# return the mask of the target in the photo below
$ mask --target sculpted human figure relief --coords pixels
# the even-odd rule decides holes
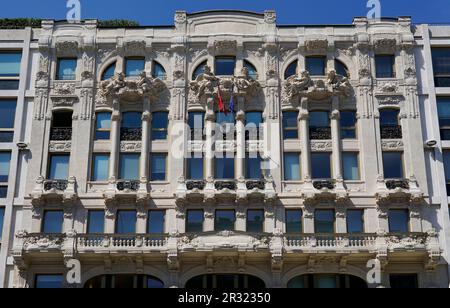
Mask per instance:
[[[309,72],[305,70],[301,70],[303,71],[299,71],[297,75],[294,75],[288,78],[285,85],[285,89],[288,96],[291,99],[298,95],[299,95],[303,92],[306,92],[313,84]]]
[[[197,93],[197,97],[201,97],[205,92],[205,90],[212,93],[214,91],[214,87],[218,86],[219,84],[219,80],[211,70],[211,68],[207,65],[205,65],[204,72],[197,77],[195,81],[191,83],[190,87],[193,91]]]

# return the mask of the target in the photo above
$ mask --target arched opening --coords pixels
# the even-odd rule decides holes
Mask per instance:
[[[339,60],[335,60],[335,70],[337,74],[348,78],[350,76],[349,71],[347,67],[344,63]]]
[[[360,289],[367,288],[367,283],[362,279],[358,277],[352,275],[336,274],[309,274],[307,275],[297,276],[289,281],[287,287],[290,288],[309,288],[311,289],[316,288],[320,289],[321,288]]]
[[[88,288],[93,289],[100,288],[111,289],[109,288],[122,289],[136,289],[159,288],[164,288],[164,283],[159,279],[155,277],[147,275],[125,274],[117,274],[115,275],[103,275],[92,278],[85,283],[84,288]]]
[[[111,64],[103,71],[102,75],[101,80],[107,80],[113,77],[115,73],[116,63],[117,62],[115,62]]]
[[[291,76],[295,75],[297,72],[298,60],[296,60],[290,64],[286,69],[284,75],[284,79],[286,79],[290,77]]]
[[[196,80],[198,76],[204,73],[204,69],[207,64],[207,61],[203,61],[205,62],[200,63],[195,69],[192,76],[192,80]]]
[[[205,275],[201,275],[190,279],[186,284],[186,289],[249,289],[263,289],[266,287],[264,281],[254,276],[243,274],[207,274]]]
[[[244,67],[247,68],[249,77],[250,77],[255,80],[259,79],[258,78],[258,75],[256,67],[253,64],[246,60],[244,60]]]
[[[153,63],[152,77],[154,78],[158,78],[162,80],[163,80],[167,79],[167,75],[165,70],[163,66],[157,62],[155,60]]]

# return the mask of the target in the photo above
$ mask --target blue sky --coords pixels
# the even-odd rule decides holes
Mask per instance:
[[[173,15],[175,10],[180,9],[190,12],[213,9],[237,9],[261,12],[267,9],[276,9],[279,24],[350,24],[354,16],[365,16],[368,10],[366,6],[367,0],[239,0],[80,0],[82,8],[82,18],[114,19],[130,19],[138,21],[142,25],[169,25],[173,23]],[[382,16],[388,17],[403,16],[412,16],[415,23],[450,23],[450,0],[381,0],[382,10]],[[66,13],[66,0],[3,0],[0,18],[27,17],[59,19],[65,19]]]

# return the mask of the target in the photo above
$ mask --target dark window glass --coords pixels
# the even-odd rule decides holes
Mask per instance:
[[[450,140],[450,97],[441,97],[437,99],[438,114],[439,116],[439,122],[441,138],[443,140]]]
[[[389,232],[394,233],[408,233],[409,231],[409,214],[408,210],[389,210]]]
[[[347,213],[347,233],[364,233],[364,211],[362,210],[348,210]]]
[[[286,79],[290,77],[291,76],[295,75],[297,73],[298,61],[299,60],[296,60],[290,64],[286,69],[284,75],[284,79]]]
[[[216,133],[216,138],[220,139],[222,137],[223,140],[234,140],[235,138],[235,117],[233,113],[230,113],[226,114],[221,112],[217,112],[219,113],[216,113],[216,122],[218,126],[219,127],[216,127],[215,135]]]
[[[445,177],[447,190],[447,195],[450,196],[450,151],[443,151],[443,160],[445,173]]]
[[[314,217],[315,221],[315,233],[322,234],[327,234],[334,233],[335,231],[335,214],[334,210],[316,210],[315,213]]]
[[[204,167],[203,158],[201,153],[192,153],[190,158],[187,159],[187,179],[192,180],[203,180],[204,178],[204,170],[203,172]],[[200,155],[200,157],[195,157],[196,155]]]
[[[418,289],[418,278],[417,274],[390,274],[390,287],[393,289]]]
[[[0,186],[0,199],[2,198],[6,198],[7,196],[7,194],[8,186]]]
[[[301,176],[300,171],[300,154],[298,153],[285,153],[284,156],[284,179],[287,181],[296,181],[300,180]]]
[[[187,213],[186,232],[191,233],[199,232],[203,232],[204,213],[203,210],[188,210]]]
[[[92,181],[107,181],[109,177],[109,154],[94,154],[93,157],[92,177],[91,178]]]
[[[77,59],[76,58],[73,58],[69,59],[58,59],[57,66],[57,72],[56,79],[59,80],[75,80],[76,78]]]
[[[116,63],[113,63],[110,65],[103,71],[102,80],[107,80],[113,77],[115,73]]]
[[[6,183],[7,181],[8,183],[10,168],[11,153],[9,152],[0,152],[0,182]]]
[[[0,100],[0,143],[5,142],[13,142],[14,132],[15,115],[16,109],[16,100]]]
[[[108,140],[110,139],[111,119],[111,113],[109,112],[100,112],[96,114],[96,124],[95,139],[98,140]]]
[[[230,76],[234,76],[235,68],[235,63],[236,61],[234,57],[216,57],[215,62],[215,74],[220,76],[224,76],[228,75]]]
[[[147,288],[149,289],[153,289],[164,288],[164,285],[162,281],[154,277],[149,276],[145,276],[147,277]]]
[[[2,80],[4,79],[0,80],[0,90],[18,90],[20,82],[19,79],[15,80]]]
[[[5,212],[5,208],[1,207],[0,208],[0,239],[1,241],[3,229],[4,219]]]
[[[284,139],[298,139],[298,112],[283,112],[283,129]]]
[[[326,67],[326,57],[306,57],[306,69],[310,74],[312,76],[323,76],[325,75]]]
[[[382,109],[384,110],[380,110],[380,125],[383,126],[397,126],[399,123],[399,110],[393,109]]]
[[[166,179],[166,168],[167,154],[156,153],[152,153],[154,154],[151,154],[151,181],[165,181]]]
[[[302,210],[298,209],[294,210],[286,210],[286,233],[301,233],[303,232],[302,221]]]
[[[387,179],[399,179],[403,178],[403,166],[402,153],[398,152],[383,152],[383,163],[384,177]]]
[[[450,87],[450,48],[432,48],[433,67],[435,80],[435,87]]]
[[[356,153],[344,152],[342,155],[343,175],[344,180],[360,180],[359,167],[358,153]]]
[[[215,213],[215,231],[230,231],[234,230],[235,226],[235,221],[236,219],[234,210],[217,210]]]
[[[248,210],[247,213],[247,229],[246,227],[247,232],[254,233],[260,233],[264,232],[264,218],[265,220],[264,214],[264,210]]]
[[[204,135],[204,123],[205,113],[203,112],[189,112],[188,117],[188,123],[191,134],[191,140],[202,140]]]
[[[20,70],[22,55],[20,52],[0,52],[0,77],[19,77],[20,73]]]
[[[309,113],[309,135],[311,140],[327,140],[332,139],[331,135],[330,120],[329,113],[325,111],[314,111]]]
[[[121,126],[124,128],[141,128],[142,124],[142,113],[140,112],[125,112],[123,113],[122,114],[122,119]]]
[[[376,57],[375,55],[376,69],[376,78],[395,78],[395,56],[391,55],[377,55]]]
[[[127,58],[126,61],[125,75],[128,77],[134,77],[139,76],[140,73],[145,70],[145,59],[141,58]]]
[[[331,177],[331,157],[330,153],[311,153],[311,162],[312,178],[315,179],[330,179]]]
[[[149,211],[148,217],[148,221],[147,232],[150,234],[164,234],[165,232],[165,211],[157,210],[151,210],[153,211]]]
[[[104,211],[100,210],[91,210],[89,211],[88,212],[88,222],[87,233],[92,234],[100,234],[104,233],[104,227],[105,215]]]
[[[44,214],[42,226],[42,232],[48,234],[58,234],[63,232],[63,211],[45,211]]]
[[[136,231],[136,211],[118,211],[117,213],[116,226],[116,233],[121,234],[134,234]]]
[[[62,288],[63,280],[63,276],[61,275],[43,275],[37,274],[35,280],[35,288],[38,289],[57,289]]]
[[[248,112],[245,114],[246,118],[246,140],[258,140],[262,139],[261,136],[263,119],[262,112]]]
[[[168,113],[166,112],[154,112],[152,115],[152,140],[165,140],[167,139],[168,131]]]
[[[192,78],[192,80],[196,80],[198,76],[204,73],[204,69],[207,63],[205,60],[204,62],[203,62],[197,66],[193,73]]]
[[[341,137],[343,139],[355,139],[356,137],[356,123],[357,121],[356,116],[356,112],[352,111],[341,111],[340,115]]]
[[[337,74],[345,77],[349,77],[349,72],[347,67],[341,61],[337,60],[335,60],[335,69]]]
[[[72,126],[72,117],[73,113],[70,111],[63,111],[61,112],[54,112],[53,114],[52,123],[52,127],[55,128],[71,128]]]
[[[228,158],[227,155],[232,155],[234,154],[230,154],[224,153],[222,158],[218,157],[215,158],[215,178],[218,179],[234,179],[235,177],[235,161],[234,157],[232,157]]]
[[[257,153],[247,153],[246,164],[246,178],[249,179],[260,179],[263,177],[262,170],[262,160],[259,154]]]
[[[139,178],[139,173],[140,155],[138,154],[120,154],[119,171],[119,179],[126,180],[138,180]]]
[[[69,169],[70,155],[51,155],[50,158],[50,162],[48,179],[55,180],[67,180],[69,176]]]
[[[250,77],[255,80],[259,79],[258,78],[256,67],[252,64],[246,60],[244,60],[244,67],[247,68],[249,76]]]
[[[152,75],[154,78],[158,78],[162,80],[163,80],[167,79],[167,75],[165,70],[163,66],[157,62],[153,62],[153,70]]]

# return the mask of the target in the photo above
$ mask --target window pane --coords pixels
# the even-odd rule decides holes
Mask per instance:
[[[90,234],[100,234],[104,233],[104,227],[105,215],[104,211],[96,210],[92,210],[88,212],[88,225],[87,232]]]
[[[56,79],[61,80],[74,80],[76,79],[76,75],[77,59],[59,59],[58,62],[58,69]]]
[[[192,79],[195,80],[196,80],[196,78],[200,75],[204,73],[204,69],[207,63],[206,61],[202,63],[197,66],[193,74]]]
[[[433,66],[434,74],[437,75],[450,75],[450,49],[448,48],[433,48],[432,52],[433,62]]]
[[[147,232],[150,234],[164,234],[165,232],[165,211],[149,211],[148,220]]]
[[[203,158],[198,158],[194,157],[195,153],[191,153],[192,157],[187,159],[187,178],[191,180],[200,180],[204,179],[203,162]]]
[[[245,127],[248,141],[249,140],[257,140],[259,139],[259,135],[261,128],[262,122],[263,124],[262,112],[247,112],[245,116],[246,116],[246,127]]]
[[[235,224],[235,212],[232,210],[218,210],[216,211],[215,220],[215,230],[218,231],[229,231],[234,230]]]
[[[348,210],[347,213],[347,233],[364,233],[364,211],[362,210]]]
[[[102,80],[106,80],[111,78],[113,77],[115,73],[116,63],[112,63],[108,68],[104,70],[102,77]]]
[[[445,178],[447,182],[450,182],[450,151],[443,151],[443,158],[445,174]]]
[[[360,180],[359,169],[358,154],[356,153],[346,153],[344,152],[342,157],[343,161],[343,174],[344,180]]]
[[[247,213],[247,232],[254,233],[260,233],[264,232],[264,211],[262,210],[248,210]]]
[[[68,174],[69,170],[69,166],[70,156],[68,155],[55,155],[50,157],[50,163],[49,176],[48,178],[52,180],[67,180],[69,176]]]
[[[5,208],[0,208],[0,239],[1,241],[3,229],[4,219],[5,212]]]
[[[0,152],[0,182],[8,182],[9,175],[10,169],[11,152]]]
[[[127,77],[134,77],[139,76],[140,73],[145,70],[145,60],[143,59],[126,59],[126,66],[125,73]]]
[[[326,65],[326,57],[307,57],[306,60],[306,69],[310,74],[312,76],[323,76],[325,75]]]
[[[300,175],[300,157],[298,153],[285,153],[284,156],[284,171],[285,177],[284,175],[285,180],[289,181],[293,181],[300,180],[301,176]]]
[[[315,233],[326,233],[324,234],[334,233],[335,214],[333,210],[316,210],[315,213]]]
[[[124,128],[141,128],[142,122],[142,114],[139,112],[126,112],[122,114],[122,121],[121,126]]]
[[[390,179],[403,178],[403,170],[402,153],[396,152],[384,152],[383,155],[383,162],[384,176],[386,179]]]
[[[63,280],[63,276],[61,275],[37,275],[36,278],[35,284],[35,288],[40,289],[57,289],[62,288]]]
[[[408,210],[390,210],[389,213],[389,228],[390,232],[395,233],[405,233],[409,232],[409,215]]]
[[[227,75],[234,76],[235,66],[235,58],[225,57],[221,58],[217,57],[215,63],[215,74],[221,76]]]
[[[250,77],[256,80],[257,78],[257,71],[254,65],[253,65],[249,62],[248,61],[244,61],[244,67],[247,68],[249,76]]]
[[[391,55],[384,55],[380,56],[380,55],[375,57],[376,67],[376,77],[379,78],[395,78],[395,73],[394,69],[395,61],[395,57]]]
[[[93,168],[92,181],[106,181],[108,180],[109,172],[109,155],[97,154],[96,153],[93,157]]]
[[[331,155],[328,153],[311,153],[311,164],[312,178],[315,179],[330,179],[331,177]]]
[[[289,233],[301,233],[303,232],[302,223],[302,210],[286,210],[285,215],[286,213],[286,232]]]
[[[341,137],[343,139],[352,139],[356,138],[356,112],[352,111],[342,111],[340,114]]]
[[[309,117],[309,126],[312,127],[329,127],[330,125],[330,121],[328,112],[316,111],[314,112],[310,112]]]
[[[286,79],[290,77],[291,76],[295,75],[297,71],[298,61],[296,60],[289,65],[285,71],[284,75],[284,79]]]
[[[0,186],[0,198],[6,198],[7,196],[8,186]]]
[[[188,210],[187,213],[186,232],[190,233],[191,232],[202,232],[203,230],[204,212],[201,210]]]
[[[314,277],[314,282],[315,286],[314,287],[318,289],[336,289],[337,287],[337,279],[336,275],[318,275]]]
[[[283,112],[283,121],[284,139],[298,139],[298,112]]]
[[[134,234],[136,231],[136,212],[134,211],[118,211],[117,216],[116,229],[116,233],[121,234]]]
[[[444,140],[450,140],[450,98],[446,97],[442,97],[437,99],[437,103],[439,118],[439,123],[441,130],[441,139]]]
[[[337,60],[335,62],[335,67],[336,73],[340,75],[345,77],[349,77],[348,69],[341,61]]]
[[[162,181],[166,180],[166,161],[167,155],[165,154],[152,154],[151,159],[151,180],[154,181]]]
[[[111,119],[111,113],[107,112],[101,112],[96,114],[96,129],[95,136],[96,140],[108,140],[110,139]]]
[[[0,77],[18,77],[20,74],[20,67],[22,55],[21,53],[12,52],[8,52],[6,53],[2,52],[1,54],[0,52]]]
[[[163,66],[160,64],[156,62],[154,62],[153,65],[153,76],[154,78],[158,78],[162,80],[166,79],[166,72]]]
[[[255,153],[247,153],[246,168],[246,178],[249,179],[261,179],[262,177],[262,160],[259,154]]]
[[[385,110],[380,110],[380,125],[385,126],[395,126],[399,124],[398,115],[399,117],[399,112],[398,110],[388,109],[383,109]]]
[[[52,233],[62,233],[63,231],[63,211],[45,211],[44,214],[43,224],[43,228],[42,232],[47,234]]]
[[[215,178],[218,179],[234,179],[235,177],[235,173],[234,158],[227,158],[225,157],[227,154],[223,154],[224,158],[215,158]]]
[[[10,100],[0,100],[0,129],[6,129],[10,128],[13,129],[14,127],[15,117],[16,105],[16,101]]]
[[[138,180],[139,178],[139,165],[140,155],[138,154],[121,154],[120,157],[120,169],[119,178],[125,180]]]
[[[152,114],[152,140],[163,140],[167,139],[168,119],[168,113],[166,112],[156,112]]]

